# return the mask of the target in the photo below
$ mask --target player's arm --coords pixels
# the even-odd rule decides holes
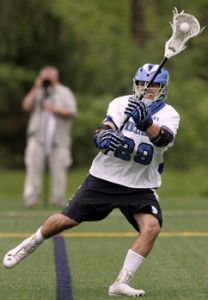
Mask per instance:
[[[103,150],[104,149],[114,151],[116,150],[118,146],[125,142],[124,137],[116,131],[116,127],[114,123],[109,121],[105,121],[98,127],[94,134],[94,140],[96,147]]]
[[[134,121],[137,128],[141,131],[146,132],[150,140],[155,146],[160,147],[164,147],[166,146],[173,141],[174,137],[172,131],[168,128],[164,126],[160,126],[154,123],[153,122],[152,116],[151,112],[147,108],[144,103],[133,97],[134,98],[129,98],[129,102],[127,107],[125,110],[125,114],[132,117]]]
[[[147,127],[146,133],[153,144],[158,147],[164,147],[166,146],[173,141],[174,137],[174,136],[171,130],[168,128],[164,126],[160,126],[154,123],[148,128]]]

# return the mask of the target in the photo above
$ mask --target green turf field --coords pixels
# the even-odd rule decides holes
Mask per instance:
[[[157,300],[187,299],[208,300],[208,219],[207,186],[206,171],[198,170],[188,174],[169,172],[165,175],[161,192],[161,204],[164,214],[164,226],[152,252],[148,258],[143,264],[132,281],[132,286],[146,290],[145,298]],[[68,262],[72,279],[73,300],[108,300],[108,287],[114,280],[121,267],[128,248],[136,233],[116,209],[106,220],[100,222],[82,224],[78,227],[64,233]],[[39,300],[56,299],[56,275],[54,259],[54,239],[49,239],[39,249],[14,269],[8,270],[1,266],[0,299],[11,300]],[[42,201],[37,208],[28,210],[24,208],[21,195],[24,176],[23,172],[12,172],[1,171],[0,194],[0,252],[2,259],[6,251],[16,245],[40,226],[47,216],[60,210],[55,210]],[[68,193],[70,197],[88,172],[85,170],[72,170],[69,175],[69,185]],[[116,297],[116,299],[125,299],[125,297]]]

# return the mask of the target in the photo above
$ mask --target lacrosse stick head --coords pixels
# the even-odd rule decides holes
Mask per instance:
[[[177,8],[173,8],[173,22],[171,23],[170,24],[172,28],[173,32],[171,38],[166,42],[165,49],[165,57],[169,58],[177,54],[186,48],[186,44],[189,39],[199,34],[203,31],[205,27],[201,28],[201,27],[198,21],[193,15],[185,13],[182,10],[179,14]]]

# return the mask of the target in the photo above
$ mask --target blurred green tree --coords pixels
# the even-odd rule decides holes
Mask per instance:
[[[74,150],[75,164],[89,163],[96,150],[89,138],[100,121],[104,118],[108,102],[115,96],[132,93],[132,78],[137,68],[145,62],[159,63],[163,56],[165,42],[170,36],[172,32],[169,23],[172,19],[172,9],[176,4],[179,11],[184,10],[189,13],[196,15],[202,25],[206,25],[208,8],[207,0],[200,0],[196,2],[181,0],[174,1],[156,0],[125,0],[113,1],[87,0],[83,1],[71,0],[47,0],[43,1],[37,0],[30,1],[16,0],[0,0],[0,89],[1,93],[0,114],[2,125],[0,129],[0,153],[2,160],[1,165],[13,167],[23,166],[23,156],[25,144],[25,133],[27,121],[27,115],[22,112],[21,107],[22,98],[31,87],[39,69],[48,64],[54,65],[59,69],[61,76],[61,81],[72,88],[78,100],[79,113],[74,125]],[[166,66],[170,74],[171,81],[168,100],[181,114],[181,128],[176,142],[174,155],[169,153],[172,167],[187,167],[197,159],[197,163],[203,163],[208,159],[202,155],[206,152],[207,112],[206,96],[207,67],[207,56],[206,52],[207,34],[206,29],[203,34],[188,42],[188,49],[169,61]],[[193,150],[187,157],[187,145]],[[89,155],[84,160],[86,148]]]

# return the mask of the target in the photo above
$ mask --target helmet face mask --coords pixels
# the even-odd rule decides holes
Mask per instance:
[[[154,101],[162,100],[164,101],[166,99],[168,87],[169,77],[167,70],[163,67],[160,72],[156,77],[146,93],[145,94],[143,99],[141,100],[144,102],[148,102],[145,104],[150,104]],[[145,64],[144,66],[140,67],[137,71],[135,76],[133,79],[133,91],[136,97],[139,97],[140,94],[144,89],[147,85],[150,79],[151,79],[158,67],[158,65],[150,64]]]

